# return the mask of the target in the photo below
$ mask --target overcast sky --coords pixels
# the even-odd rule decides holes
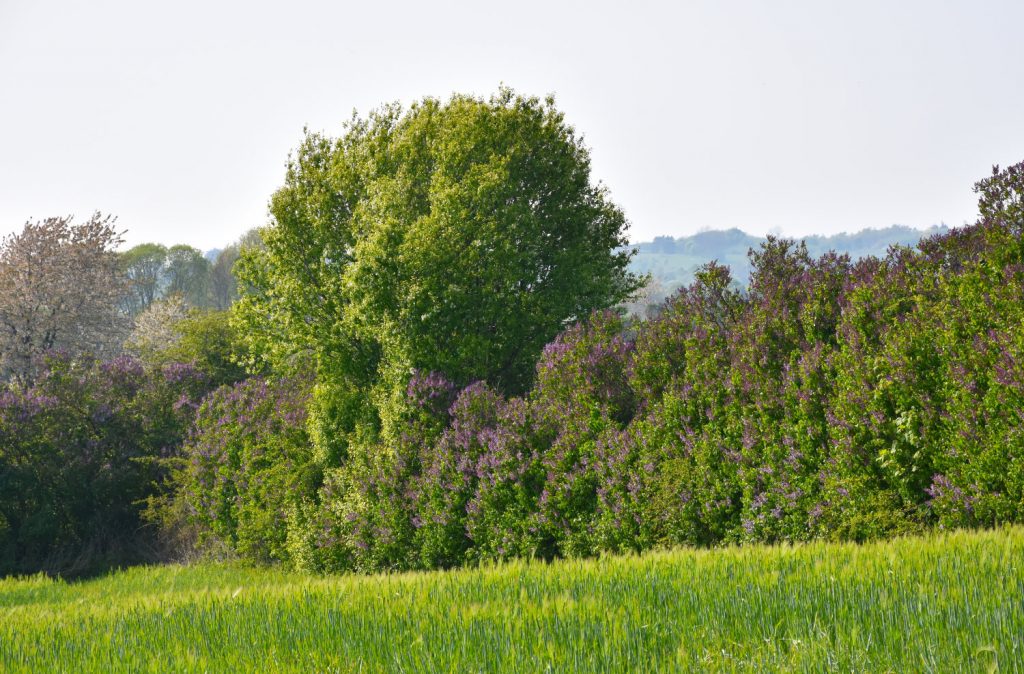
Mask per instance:
[[[225,245],[245,230],[265,223],[268,196],[282,183],[286,155],[300,142],[303,126],[336,134],[354,109],[364,113],[382,103],[462,92],[488,95],[503,82],[524,94],[555,94],[559,106],[591,146],[594,172],[629,216],[633,241],[728,227],[798,236],[901,224],[919,227],[970,222],[977,215],[971,185],[998,165],[1024,161],[1024,2],[1017,0],[653,2],[306,2],[89,0],[0,0],[0,235],[16,230],[29,218],[100,211],[116,215],[131,244],[149,240],[208,248]]]

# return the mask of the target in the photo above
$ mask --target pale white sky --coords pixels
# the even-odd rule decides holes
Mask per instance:
[[[27,219],[73,213],[83,218],[96,209],[117,215],[130,243],[152,240],[208,248],[225,245],[249,227],[265,223],[267,198],[282,182],[286,154],[300,142],[303,125],[337,134],[354,108],[362,113],[385,102],[464,92],[489,95],[503,82],[525,94],[552,94],[592,149],[594,172],[631,219],[633,241],[735,226],[759,235],[771,229],[795,236],[903,224],[920,227],[973,220],[976,214],[971,185],[996,165],[1024,161],[1024,1],[988,0],[605,2],[312,2],[89,0],[0,0],[0,235],[19,229]]]

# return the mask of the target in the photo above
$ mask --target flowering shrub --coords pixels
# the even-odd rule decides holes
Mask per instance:
[[[624,337],[621,319],[611,312],[600,312],[565,332],[545,348],[537,367],[537,379],[530,400],[542,436],[548,440],[539,448],[539,460],[546,476],[539,497],[538,521],[558,553],[566,555],[588,555],[597,552],[596,516],[599,506],[598,458],[600,445],[607,442],[629,422],[635,412],[636,400],[628,381],[628,361],[634,345]]]
[[[302,416],[284,417],[263,404],[281,394],[266,394],[252,381],[207,401],[190,451],[200,465],[193,498],[213,529],[248,557],[278,559],[317,569],[387,569],[440,567],[514,556],[584,555],[667,546],[826,538],[864,540],[934,527],[983,526],[1024,520],[1024,164],[980,182],[980,223],[922,242],[918,249],[894,248],[885,258],[856,261],[832,254],[812,260],[804,246],[773,238],[751,254],[753,275],[747,292],[738,289],[725,268],[710,263],[649,322],[629,326],[612,312],[599,312],[567,329],[542,351],[531,390],[516,398],[480,380],[460,388],[439,373],[413,373],[386,430],[353,424],[343,451],[310,460],[302,433],[287,434]],[[324,479],[296,488],[294,474],[316,465]],[[257,476],[270,480],[273,490],[253,489]],[[215,421],[227,413],[231,420],[221,432]]]
[[[194,427],[183,447],[181,463],[176,473],[177,498],[184,502],[187,518],[199,524],[244,557],[264,562],[287,559],[288,511],[307,497],[313,496],[323,480],[319,468],[311,460],[311,448],[305,428],[306,405],[310,389],[308,378],[296,377],[277,380],[255,377],[218,389],[205,398],[198,410]]]
[[[417,568],[421,567],[419,549],[414,540],[421,520],[416,511],[417,485],[424,457],[428,456],[450,421],[449,409],[457,392],[455,386],[441,374],[416,372],[409,380],[396,424],[403,429],[392,447],[384,447],[376,434],[372,433],[350,447],[340,466],[330,465],[325,468],[324,484],[314,498],[307,499],[295,509],[289,531],[291,557],[296,566],[314,570]]]
[[[31,387],[9,386],[0,396],[0,573],[44,571],[69,574],[86,573],[107,566],[152,558],[153,535],[140,519],[141,501],[151,494],[163,471],[158,460],[170,456],[180,444],[197,402],[206,388],[206,378],[189,364],[170,363],[159,369],[145,369],[138,361],[125,357],[105,362],[71,358],[58,354],[49,358],[45,370]]]

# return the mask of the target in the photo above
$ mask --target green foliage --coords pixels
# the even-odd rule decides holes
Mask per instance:
[[[400,575],[318,577],[275,570],[206,565],[131,569],[87,583],[69,584],[40,577],[0,580],[0,669],[13,674],[46,671],[101,672],[453,672],[870,671],[1019,671],[1024,641],[1024,566],[1024,530],[1013,528],[989,532],[944,534],[864,545],[822,543],[705,551],[686,550],[545,564],[520,561],[480,569]]]
[[[124,310],[133,317],[141,313],[162,296],[163,273],[168,253],[166,246],[155,243],[142,243],[120,254],[119,259],[122,270],[128,281],[128,290],[122,302]]]
[[[150,366],[159,367],[173,362],[190,363],[205,375],[212,388],[242,380],[248,375],[245,365],[245,344],[230,321],[228,311],[188,309],[177,294],[166,299],[157,301],[137,318],[135,330],[125,344],[125,348]]]
[[[140,315],[158,300],[179,296],[189,307],[200,308],[218,306],[218,300],[215,268],[198,249],[181,244],[168,247],[154,243],[143,243],[119,254],[120,266],[128,281],[128,290],[121,302],[122,307],[132,318]]]
[[[211,266],[210,273],[210,307],[222,311],[229,309],[239,296],[239,286],[235,271],[235,265],[244,249],[251,248],[260,249],[263,245],[259,229],[254,228],[242,235],[239,240],[219,251]]]
[[[551,100],[541,101],[504,90],[489,100],[457,95],[445,103],[427,98],[403,112],[398,106],[383,107],[365,119],[354,118],[338,140],[309,133],[290,164],[285,185],[272,198],[273,225],[263,232],[266,249],[242,255],[239,274],[250,290],[239,302],[235,316],[254,353],[280,368],[299,352],[316,354],[321,387],[338,386],[336,391],[322,391],[319,419],[348,439],[380,430],[394,441],[405,388],[413,369],[442,372],[461,385],[482,378],[503,392],[522,392],[528,387],[539,350],[567,324],[622,300],[639,287],[639,280],[627,271],[626,220],[602,187],[591,182],[588,152]],[[373,413],[352,411],[362,405]]]
[[[46,369],[33,386],[14,386],[0,394],[0,542],[0,573],[44,570],[52,573],[81,574],[106,567],[153,558],[154,530],[142,528],[141,501],[154,492],[154,483],[162,478],[161,460],[180,443],[191,417],[192,405],[206,391],[203,375],[190,366],[177,363],[146,371],[139,362],[125,357],[106,362],[78,361],[59,356],[50,358]]]
[[[174,325],[177,340],[159,355],[161,360],[192,363],[207,376],[214,387],[225,384],[232,384],[245,378],[246,370],[242,364],[245,360],[245,343],[231,323],[228,311],[193,309],[187,316]]]
[[[645,547],[658,543],[707,545],[729,539],[737,521],[741,500],[740,465],[744,426],[737,413],[741,409],[731,387],[738,382],[729,376],[732,350],[729,339],[746,307],[733,285],[728,270],[712,263],[698,273],[696,282],[669,301],[659,318],[641,327],[630,362],[630,385],[637,393],[643,406],[624,439],[634,439],[625,458],[636,468],[613,479],[621,485],[631,474],[636,482],[626,493],[619,486],[623,505],[639,511],[637,542]]]
[[[163,291],[165,296],[176,294],[181,296],[191,307],[210,307],[211,279],[211,264],[198,249],[185,245],[175,245],[168,249],[164,270],[165,284]]]
[[[194,427],[183,449],[172,479],[176,491],[165,511],[186,513],[189,521],[203,526],[207,531],[246,558],[266,562],[287,559],[287,525],[289,512],[318,489],[322,479],[319,468],[312,463],[309,441],[305,431],[305,401],[309,392],[309,382],[299,378],[276,380],[253,378],[216,390],[206,398],[198,410]],[[186,507],[177,507],[173,501],[180,501]]]
[[[538,522],[558,553],[574,556],[594,554],[599,548],[595,530],[594,515],[602,495],[598,475],[601,463],[598,458],[634,413],[635,400],[627,384],[627,368],[630,345],[622,334],[622,321],[612,312],[602,312],[568,330],[545,348],[537,367],[537,382],[532,393],[532,410],[547,442],[538,449],[545,476],[539,499]]]

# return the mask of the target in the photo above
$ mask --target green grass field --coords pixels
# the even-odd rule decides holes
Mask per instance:
[[[549,564],[517,563],[482,569],[404,575],[319,577],[268,570],[216,566],[136,568],[91,581],[70,584],[42,578],[0,580],[0,672],[141,672],[302,671],[350,672],[805,671],[1024,671],[1024,528],[981,533],[957,533],[860,546],[831,544],[674,552]]]

